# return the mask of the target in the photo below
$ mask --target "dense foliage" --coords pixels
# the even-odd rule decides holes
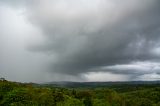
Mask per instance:
[[[34,84],[25,84],[7,81],[0,81],[0,106],[160,106],[160,89],[159,85],[155,86],[140,86],[136,87],[124,85],[115,87],[106,87],[86,88],[69,88],[42,86],[38,86]]]

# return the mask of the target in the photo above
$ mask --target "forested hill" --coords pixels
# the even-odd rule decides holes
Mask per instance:
[[[66,82],[62,84],[62,82],[56,83],[58,85],[54,86],[55,82],[54,84],[43,84],[25,83],[21,83],[8,81],[4,80],[0,80],[0,106],[160,106],[160,86],[159,82],[152,82],[154,83],[149,82],[145,83],[139,82],[132,82],[127,83],[117,82],[113,83],[109,82],[101,82],[84,83]],[[64,85],[66,86],[70,85],[71,86],[72,84],[72,87],[64,87]],[[63,87],[57,86],[61,84]],[[98,86],[101,85],[103,86]]]

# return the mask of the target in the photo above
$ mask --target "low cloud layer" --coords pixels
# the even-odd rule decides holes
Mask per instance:
[[[29,74],[33,72],[33,81],[39,81],[39,77],[34,79],[35,75],[41,76],[46,75],[44,79],[40,79],[45,81],[56,80],[93,81],[138,80],[146,80],[146,76],[150,75],[149,80],[159,80],[160,73],[159,69],[160,63],[160,25],[159,0],[122,0],[124,1],[116,0],[81,0],[77,1],[73,0],[42,0],[28,1],[24,0],[15,2],[14,3],[10,0],[6,1],[1,1],[0,5],[3,6],[0,10],[0,15],[4,17],[0,19],[0,22],[5,24],[7,29],[1,24],[2,29],[0,37],[3,39],[1,49],[6,55],[10,51],[4,51],[8,48],[15,48],[15,60],[18,60],[19,56],[18,52],[20,49],[23,66],[20,68],[23,74],[27,70],[32,70],[26,72]],[[10,39],[12,33],[7,33],[12,31],[12,26],[13,24],[17,31],[15,34],[19,34],[21,32],[20,36],[12,37],[15,39],[21,39],[19,43],[14,43],[15,47],[6,47],[7,41],[6,39]],[[1,62],[7,65],[6,61],[11,58],[5,56],[5,57]],[[9,23],[13,20],[15,23],[15,19],[21,26],[19,32],[19,26],[14,23]],[[11,11],[15,17],[10,17],[7,21],[7,15],[12,16]],[[20,15],[22,22],[17,20]],[[24,46],[17,48],[16,44]],[[26,52],[31,55],[26,56]],[[27,63],[35,62],[31,65]],[[13,73],[18,73],[18,71],[13,71]],[[4,64],[3,67],[7,67]],[[28,81],[27,77],[25,80]],[[18,40],[13,41],[17,42]]]

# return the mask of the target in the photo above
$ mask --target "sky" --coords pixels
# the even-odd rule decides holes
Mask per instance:
[[[151,81],[160,80],[160,4],[160,0],[0,0],[0,77],[4,77],[8,80],[24,82],[39,82],[62,81],[83,81],[87,82],[96,81]]]

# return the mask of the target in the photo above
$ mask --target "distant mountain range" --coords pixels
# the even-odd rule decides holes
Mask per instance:
[[[42,85],[50,86],[65,87],[69,87],[73,88],[82,87],[106,87],[119,86],[126,85],[130,86],[141,85],[160,85],[160,81],[133,81],[119,82],[121,81],[115,82],[74,82],[62,81],[60,82],[53,82],[43,83]]]

